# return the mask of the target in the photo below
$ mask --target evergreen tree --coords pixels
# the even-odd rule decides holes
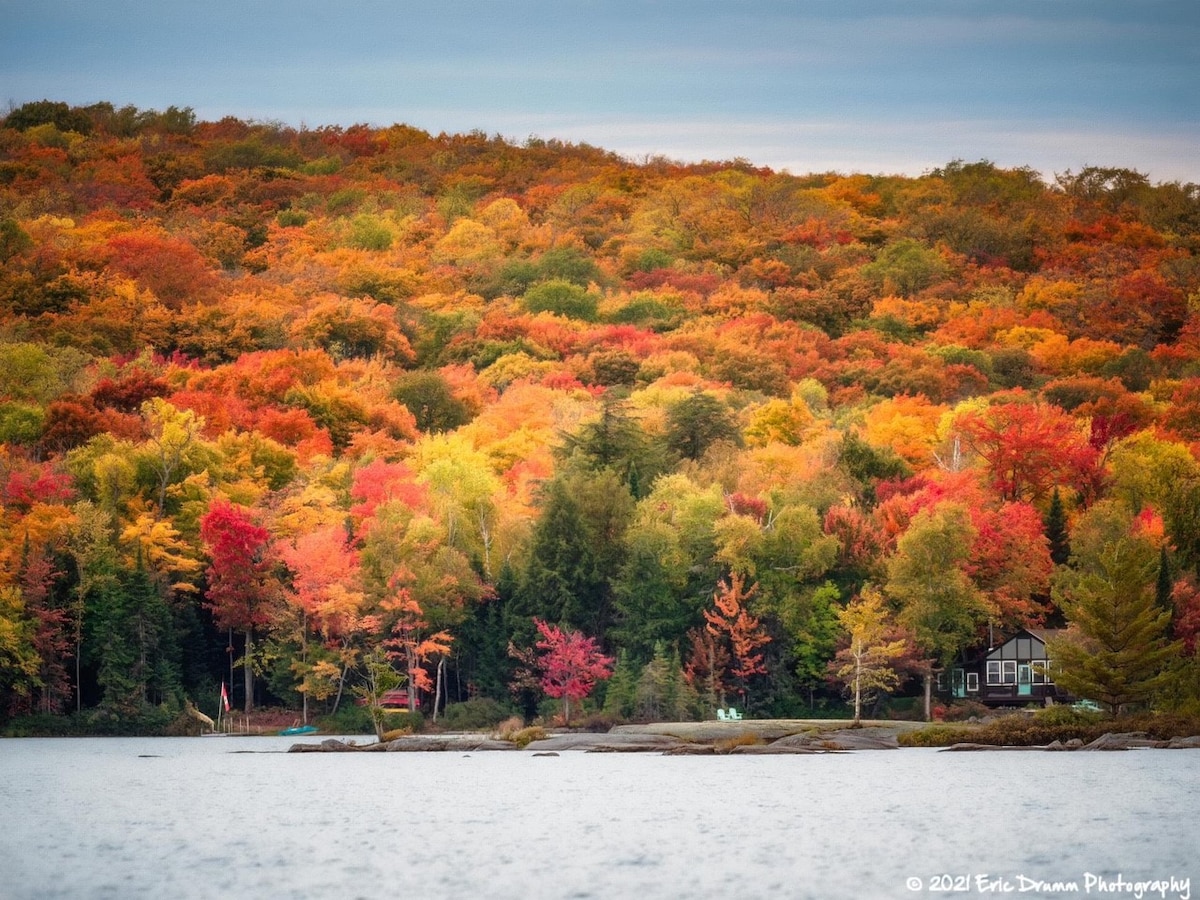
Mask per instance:
[[[727,406],[711,394],[697,387],[689,396],[668,408],[666,442],[671,451],[686,459],[699,460],[710,446],[719,441],[736,441],[739,435],[738,429]]]
[[[98,589],[91,610],[91,660],[97,669],[97,679],[101,694],[101,705],[121,716],[133,716],[139,711],[141,704],[141,689],[136,675],[139,653],[130,626],[132,601],[121,582],[105,582]]]
[[[616,718],[627,719],[635,715],[638,679],[635,673],[635,667],[628,652],[623,649],[618,652],[613,672],[606,686],[603,711],[606,715]]]
[[[512,678],[513,660],[508,653],[509,632],[506,623],[516,588],[516,576],[507,561],[498,575],[492,599],[472,606],[466,619],[461,626],[455,644],[455,668],[458,681],[463,682],[469,693],[475,693],[501,701],[508,698],[508,685]]]
[[[172,612],[150,573],[140,564],[123,578],[123,587],[129,602],[128,608],[130,616],[128,627],[132,630],[137,657],[134,672],[142,702],[146,704],[157,705],[176,699],[180,690],[180,655]]]
[[[134,569],[120,573],[117,579],[104,582],[96,592],[96,600],[91,609],[93,614],[91,655],[97,669],[97,679],[102,692],[102,704],[122,716],[135,716],[148,705],[157,705],[177,699],[181,688],[179,648],[171,610],[150,575],[139,563]]]
[[[626,534],[626,557],[614,586],[617,621],[613,631],[613,638],[639,662],[646,662],[652,657],[656,645],[662,643],[678,651],[685,642],[688,630],[702,623],[703,596],[689,590],[689,561],[679,544],[675,531],[663,523],[650,521],[632,526]]]
[[[1047,653],[1053,661],[1055,683],[1074,694],[1106,704],[1112,712],[1151,701],[1170,679],[1172,661],[1177,657],[1180,645],[1167,639],[1172,613],[1156,604],[1153,549],[1147,543],[1128,536],[1105,546],[1092,569],[1082,573],[1061,601],[1072,627],[1069,636],[1051,641]]]
[[[628,403],[611,390],[602,395],[599,418],[580,426],[575,435],[566,435],[563,439],[562,456],[591,471],[611,470],[622,480],[632,496],[639,499],[647,493],[655,478],[667,469],[666,455],[661,444],[647,436],[638,421],[630,411]]]
[[[624,556],[623,537],[633,512],[633,499],[614,473],[607,469],[596,473],[568,471],[547,485],[542,514],[534,531],[529,564],[508,619],[515,643],[527,647],[532,636],[527,622],[534,617],[580,629],[604,642],[614,616],[612,584],[619,572]]]
[[[690,708],[695,705],[697,697],[683,675],[678,653],[661,643],[655,646],[653,657],[644,666],[635,686],[635,713],[638,718],[649,721],[682,721],[688,719]]]
[[[1067,564],[1070,554],[1070,549],[1066,516],[1059,489],[1055,487],[1045,521],[1045,529],[1050,551],[1051,560],[1057,565]]]
[[[1169,611],[1173,610],[1172,593],[1174,586],[1174,580],[1172,576],[1169,554],[1164,543],[1160,548],[1155,591],[1156,604],[1161,608]]]

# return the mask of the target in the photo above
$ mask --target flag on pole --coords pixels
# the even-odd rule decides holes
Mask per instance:
[[[222,682],[221,689],[221,701],[224,712],[230,712],[230,703],[225,682]]]

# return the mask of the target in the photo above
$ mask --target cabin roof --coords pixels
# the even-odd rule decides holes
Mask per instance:
[[[980,663],[990,657],[994,658],[994,654],[1021,638],[1032,639],[1044,646],[1050,640],[1066,633],[1065,629],[1023,628],[1018,630],[1006,638],[990,646],[985,643],[979,643],[964,651],[962,662],[967,663]]]

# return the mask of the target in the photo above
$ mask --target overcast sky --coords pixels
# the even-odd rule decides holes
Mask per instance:
[[[634,158],[659,154],[682,160],[742,158],[796,173],[825,170],[916,174],[954,159],[1032,166],[1049,175],[1090,164],[1137,168],[1157,180],[1200,181],[1200,0],[600,0],[202,0],[0,0],[0,104],[49,99],[85,104],[102,100],[144,108],[191,107],[202,120],[231,115],[300,125],[407,123],[432,132],[481,130],[520,140],[533,136],[591,143]]]

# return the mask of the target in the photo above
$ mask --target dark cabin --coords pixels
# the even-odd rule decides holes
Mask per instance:
[[[937,673],[938,694],[951,699],[969,699],[991,706],[1014,706],[1036,703],[1043,706],[1050,702],[1070,702],[1074,698],[1054,684],[1054,661],[1047,656],[1046,641],[1060,633],[1052,630],[1023,629],[998,646],[976,648],[963,654],[963,658],[947,671]]]

